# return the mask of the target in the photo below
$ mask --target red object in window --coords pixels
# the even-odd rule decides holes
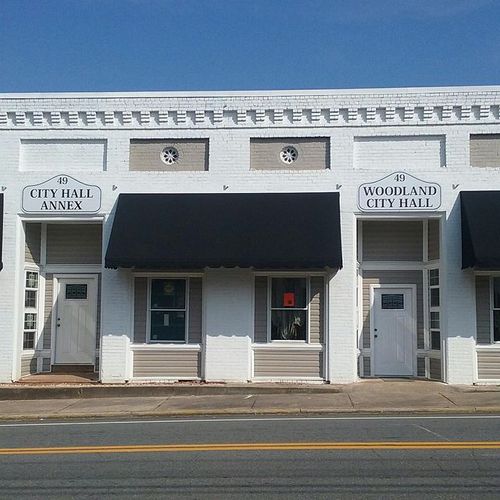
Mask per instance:
[[[294,307],[295,305],[295,293],[291,292],[285,292],[283,295],[283,306],[286,307]]]

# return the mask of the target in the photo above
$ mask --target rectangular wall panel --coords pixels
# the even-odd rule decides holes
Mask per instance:
[[[483,167],[500,168],[500,134],[480,134],[474,135],[474,134],[470,136],[470,163],[472,167],[485,168]]]
[[[264,349],[254,349],[254,376],[258,377],[281,378],[322,377],[321,368],[322,364],[320,359],[323,355],[322,351],[312,350],[287,349],[285,348],[277,347],[273,349],[268,348]]]
[[[203,171],[208,170],[208,162],[209,146],[208,139],[131,139],[130,146],[129,169],[132,171]],[[167,148],[173,149],[178,153],[174,162],[174,155],[166,162],[162,160],[162,152]]]
[[[20,170],[25,171],[46,171],[56,174],[69,173],[67,174],[106,170],[107,141],[104,139],[21,139],[20,164]]]
[[[151,350],[136,350],[133,354],[133,377],[149,377],[153,378],[160,377],[164,377],[184,379],[199,378],[200,358],[200,352],[196,350],[190,349],[183,350],[178,348],[172,349],[167,348],[163,349],[152,348]]]
[[[102,226],[99,224],[47,224],[47,264],[96,264],[100,265],[102,262]]]
[[[421,262],[423,258],[423,225],[421,221],[362,221],[362,261],[416,261]]]
[[[440,136],[424,135],[420,136],[394,136],[360,137],[354,137],[354,164],[356,169],[383,169],[387,171],[416,170],[427,171],[433,169],[438,169],[446,165],[445,154],[445,136]]]
[[[250,159],[251,169],[256,170],[278,170],[282,169],[301,170],[322,170],[330,168],[330,142],[329,138],[294,138],[253,138],[250,142]],[[295,160],[288,163],[283,161],[280,155],[283,149],[290,145],[296,150],[297,154]]]

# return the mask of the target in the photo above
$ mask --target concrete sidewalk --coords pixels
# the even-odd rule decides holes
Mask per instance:
[[[47,398],[47,391],[59,389],[45,387],[45,397],[41,399],[9,399],[4,396],[0,404],[0,420],[29,419],[52,419],[106,417],[145,417],[246,414],[349,413],[478,413],[500,413],[500,386],[451,386],[441,383],[416,380],[391,380],[377,379],[362,381],[354,384],[333,386],[267,385],[263,384],[198,386],[194,385],[147,386],[135,385],[134,396],[127,395],[126,389],[106,397],[93,397]],[[160,389],[168,389],[168,394],[146,395],[137,395],[141,390],[148,394]],[[2,386],[3,394],[8,386]],[[189,394],[189,388],[197,390]]]

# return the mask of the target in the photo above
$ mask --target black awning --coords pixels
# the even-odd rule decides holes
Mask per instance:
[[[3,234],[3,219],[4,213],[3,215],[4,201],[4,197],[3,193],[0,193],[0,270],[4,269],[3,268],[2,250]]]
[[[185,269],[197,269],[207,267],[252,267],[262,269],[340,268],[342,264],[339,203],[339,193],[276,193],[236,194],[223,193],[219,194],[121,194],[118,199],[114,221],[104,264],[109,268],[123,267]]]
[[[464,191],[460,193],[461,207],[462,241],[462,269],[470,268],[490,270],[500,269],[500,191]]]

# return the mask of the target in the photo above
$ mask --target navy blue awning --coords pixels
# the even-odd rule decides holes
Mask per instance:
[[[243,194],[222,193],[214,194],[119,194],[112,230],[105,259],[105,267],[189,269],[197,269],[207,267],[235,267],[265,269],[318,269],[342,267],[339,198],[339,193],[247,193]]]
[[[488,270],[500,270],[500,191],[464,191],[460,193],[462,234],[462,269],[470,268]]]

